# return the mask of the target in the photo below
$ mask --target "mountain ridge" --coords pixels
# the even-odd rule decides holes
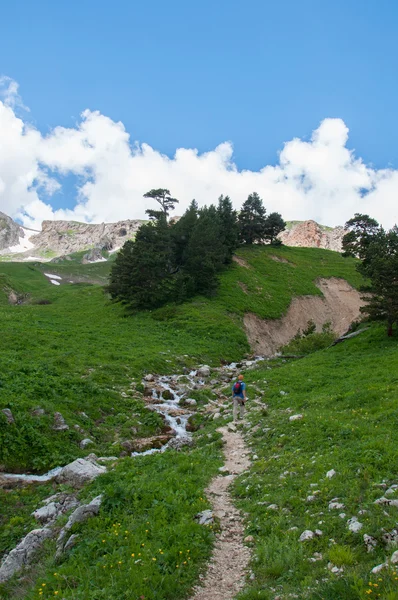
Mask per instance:
[[[21,226],[6,214],[0,212],[0,255],[3,261],[25,261],[34,260],[49,261],[78,252],[87,251],[84,260],[88,262],[104,261],[103,252],[113,253],[119,250],[127,240],[133,238],[141,225],[147,221],[136,219],[128,219],[110,223],[86,223],[70,220],[43,220],[41,232]],[[313,220],[288,222],[287,228],[278,236],[284,245],[295,247],[310,247],[327,249],[340,252],[342,241],[345,231],[341,226],[332,228],[319,224]],[[174,221],[179,218],[173,217]]]

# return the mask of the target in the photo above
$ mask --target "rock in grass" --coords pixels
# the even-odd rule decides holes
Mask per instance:
[[[190,406],[195,406],[197,405],[197,401],[196,400],[192,398],[189,398],[184,401],[184,403],[185,405]]]
[[[336,475],[336,471],[333,469],[329,470],[326,474],[326,478],[330,479]]]
[[[340,510],[345,508],[344,504],[339,502],[332,502],[334,501],[330,502],[328,506],[329,510]]]
[[[391,564],[398,564],[398,550],[392,554],[392,555],[390,559]]]
[[[311,540],[315,537],[315,533],[313,531],[309,530],[305,530],[300,536],[299,538],[299,542],[303,542]]]
[[[371,571],[372,574],[377,574],[381,572],[383,570],[389,567],[387,562],[384,563],[380,564],[374,567]]]
[[[203,511],[195,516],[195,518],[201,526],[202,525],[209,525],[214,523],[214,518],[213,513],[210,509]]]
[[[303,419],[303,415],[301,414],[295,414],[297,415],[293,415],[289,417],[289,421],[291,421],[291,422]]]
[[[80,448],[83,449],[84,449],[89,445],[94,443],[91,439],[87,438],[84,438],[80,443]]]
[[[358,521],[357,517],[352,517],[347,521],[349,530],[354,533],[357,533],[362,529],[363,525],[362,523]]]
[[[94,516],[98,515],[102,500],[102,495],[99,495],[88,504],[80,506],[70,515],[66,525],[62,529],[57,540],[57,549],[56,558],[59,558],[65,550],[66,546],[70,540],[66,540],[69,530],[77,523],[81,523]]]
[[[53,429],[56,431],[64,431],[69,429],[69,427],[65,421],[64,417],[63,416],[60,412],[55,412],[54,415],[54,422]]]
[[[3,583],[7,581],[16,573],[21,570],[23,566],[30,564],[30,563],[45,541],[52,537],[53,533],[50,528],[44,527],[44,528],[34,530],[27,534],[17,546],[4,558],[0,568],[0,583]]]
[[[14,424],[15,422],[13,415],[10,409],[6,408],[4,409],[3,409],[0,411],[4,414],[8,424]]]
[[[100,466],[89,461],[79,458],[63,468],[57,477],[57,480],[62,483],[67,483],[75,487],[79,487],[84,485],[88,482],[93,480],[98,476],[105,472],[106,472],[106,467]]]
[[[377,546],[377,542],[375,538],[366,534],[364,534],[363,538],[367,552],[373,552],[376,546]]]

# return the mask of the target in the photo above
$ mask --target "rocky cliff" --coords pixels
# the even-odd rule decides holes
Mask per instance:
[[[341,253],[342,243],[342,239],[346,232],[344,227],[331,228],[320,225],[311,219],[307,221],[296,221],[290,222],[284,232],[281,233],[279,237],[283,244],[288,246],[315,247],[333,250]]]
[[[116,251],[129,239],[133,237],[143,221],[137,220],[127,220],[114,223],[91,224],[81,223],[73,221],[43,221],[42,226],[42,231],[36,235],[32,236],[31,240],[34,245],[36,251],[43,252],[50,251],[58,256],[70,254],[74,252],[96,248],[100,250]]]
[[[6,261],[9,256],[13,260],[55,259],[80,251],[88,251],[82,262],[92,262],[105,260],[102,255],[103,251],[115,252],[129,239],[133,238],[143,221],[139,220],[126,220],[113,223],[90,224],[73,221],[44,221],[40,232],[27,229],[19,225],[6,215],[0,212],[0,253]],[[295,246],[324,248],[336,251],[341,251],[342,238],[345,232],[343,227],[331,228],[320,225],[314,221],[289,222],[287,228],[279,237],[286,246]]]

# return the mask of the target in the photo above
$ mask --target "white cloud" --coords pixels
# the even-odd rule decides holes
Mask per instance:
[[[97,112],[87,110],[82,113],[80,122],[70,128],[58,127],[45,136],[15,114],[16,109],[22,105],[16,82],[8,78],[0,78],[0,86],[3,90],[0,106],[0,210],[20,219],[28,226],[40,226],[42,219],[70,219],[97,222],[144,217],[151,203],[142,196],[150,188],[167,187],[180,201],[176,213],[180,215],[194,197],[200,205],[216,202],[219,194],[229,194],[237,209],[252,191],[258,191],[268,210],[281,212],[286,219],[313,219],[328,225],[342,224],[356,212],[368,212],[388,228],[397,222],[398,172],[392,169],[376,170],[366,165],[347,148],[348,128],[341,119],[325,119],[313,133],[310,142],[296,138],[286,143],[279,156],[279,165],[265,167],[259,171],[239,171],[233,160],[233,148],[230,142],[222,143],[210,152],[200,154],[194,149],[177,149],[173,159],[163,155],[146,144],[132,144],[124,126]],[[77,175],[74,209],[53,210],[51,203],[52,194],[62,188],[58,175]]]

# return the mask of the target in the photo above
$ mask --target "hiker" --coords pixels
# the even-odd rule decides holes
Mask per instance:
[[[238,415],[238,407],[240,407],[239,411],[240,413],[240,418],[243,419],[244,415],[244,406],[247,399],[246,396],[246,385],[243,380],[244,378],[242,374],[240,374],[237,381],[234,384],[232,389],[233,399],[233,421],[236,422]]]

